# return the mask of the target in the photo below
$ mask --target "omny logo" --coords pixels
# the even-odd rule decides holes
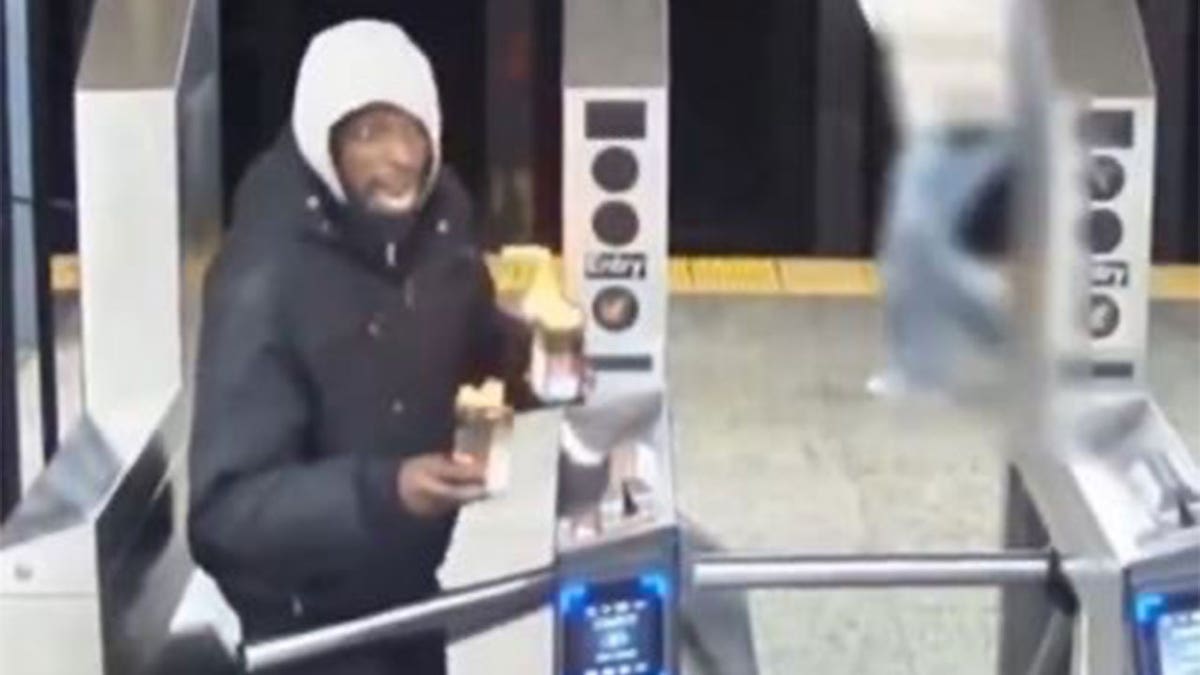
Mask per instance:
[[[645,254],[637,253],[591,253],[586,256],[585,265],[585,276],[589,279],[622,280],[641,280],[647,277],[647,259]]]
[[[1130,282],[1129,263],[1121,261],[1095,261],[1092,266],[1091,282],[1093,287],[1100,288],[1121,288],[1128,287]]]

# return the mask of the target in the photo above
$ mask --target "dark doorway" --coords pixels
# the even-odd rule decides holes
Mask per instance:
[[[76,249],[74,114],[74,83],[85,45],[87,26],[95,0],[62,0],[58,2],[38,2],[32,0],[28,3],[29,21],[29,71],[31,94],[31,143],[34,148],[32,198],[37,226],[48,250],[54,253],[70,252]]]
[[[730,3],[713,0],[695,0],[671,5],[672,92],[671,199],[673,249],[690,252],[799,252],[805,245],[812,179],[809,163],[812,152],[811,130],[814,122],[813,3],[789,2]]]
[[[534,22],[534,57],[533,61],[534,121],[533,147],[535,188],[534,193],[534,239],[538,243],[560,250],[562,241],[562,187],[562,95],[561,91],[563,6],[560,1],[538,1]]]

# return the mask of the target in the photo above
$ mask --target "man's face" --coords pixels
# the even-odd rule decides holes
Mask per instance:
[[[418,200],[431,157],[430,142],[422,124],[414,117],[390,105],[372,105],[348,116],[334,128],[332,139],[334,160],[347,197],[370,211],[386,215],[397,215],[411,210]]]

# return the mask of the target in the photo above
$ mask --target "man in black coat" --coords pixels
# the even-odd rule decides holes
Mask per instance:
[[[302,64],[290,127],[248,173],[235,198],[233,229],[207,280],[190,461],[190,540],[195,560],[214,577],[241,619],[249,641],[351,618],[426,597],[438,589],[437,577],[459,508],[483,496],[482,469],[452,460],[456,393],[461,384],[497,375],[521,391],[530,340],[525,324],[496,309],[493,287],[473,237],[468,195],[440,159],[441,124],[435,80],[427,59],[400,28],[383,22],[355,21],[316,36]],[[437,635],[426,639],[331,657],[287,672],[435,675],[445,671],[444,645]]]

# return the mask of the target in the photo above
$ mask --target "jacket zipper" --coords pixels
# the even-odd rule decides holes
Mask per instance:
[[[415,308],[415,289],[410,271],[409,275],[405,280],[403,286],[403,292],[404,304],[407,309],[411,310]],[[385,258],[388,267],[393,269],[397,266],[398,256],[397,245],[394,241],[387,244],[385,251]]]

